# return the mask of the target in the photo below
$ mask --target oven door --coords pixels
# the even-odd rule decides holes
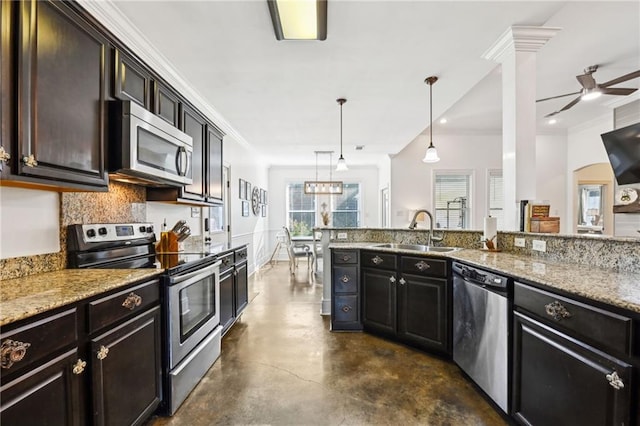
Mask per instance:
[[[168,308],[167,316],[168,326],[169,368],[173,368],[219,325],[220,319],[219,278],[219,269],[220,261],[199,270],[170,278],[169,284],[166,288]]]

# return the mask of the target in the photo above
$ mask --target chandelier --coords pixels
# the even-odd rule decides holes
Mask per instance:
[[[333,151],[315,151],[316,163],[315,171],[316,171],[315,181],[304,181],[304,194],[326,194],[330,195],[335,194],[343,194],[343,181],[332,181],[332,159]],[[329,155],[329,180],[321,181],[318,178],[318,155]]]

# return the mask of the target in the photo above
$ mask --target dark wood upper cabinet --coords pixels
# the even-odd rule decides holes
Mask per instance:
[[[207,187],[206,191],[207,195],[206,199],[210,202],[222,202],[223,194],[223,133],[214,126],[208,123],[207,128],[207,166],[206,181]]]
[[[206,129],[206,121],[204,117],[192,108],[184,106],[182,116],[182,130],[187,134],[192,137],[193,143],[192,170],[192,184],[184,186],[182,197],[200,201],[205,201],[205,170],[204,165]]]
[[[12,29],[12,9],[14,6],[14,2],[4,1],[0,5],[0,178],[4,178],[5,174],[9,171],[9,163],[11,152],[11,144],[10,142],[13,138],[12,128],[13,114],[15,102],[13,101],[14,89],[12,66],[13,55],[11,38],[13,34]]]
[[[106,38],[83,18],[68,3],[44,1],[25,1],[13,4],[17,9],[16,31],[17,41],[17,121],[16,145],[12,153],[15,169],[11,172],[22,180],[68,188],[97,189],[106,190],[108,181],[105,165],[105,110],[107,55],[109,44]]]
[[[181,102],[179,96],[160,82],[154,80],[153,85],[153,112],[175,127],[180,129],[180,116]]]
[[[131,100],[151,111],[152,74],[139,62],[118,49],[113,49],[113,56],[114,69],[113,94],[114,98],[122,100]]]

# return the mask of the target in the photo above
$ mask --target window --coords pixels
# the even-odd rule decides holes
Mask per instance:
[[[360,203],[360,184],[356,183],[343,183],[343,193],[339,195],[334,195],[332,202],[332,226],[337,227],[358,227],[360,223],[360,213],[359,209]]]
[[[503,207],[504,203],[503,198],[503,183],[502,170],[489,170],[488,175],[488,212],[490,216],[497,218],[497,229],[503,229],[504,222],[503,215]]]
[[[438,228],[455,229],[468,229],[470,225],[470,202],[471,172],[435,172],[434,184],[435,212],[435,222],[434,227]]]
[[[315,225],[316,207],[316,199],[315,195],[305,194],[303,183],[292,183],[287,186],[287,224],[292,236],[312,236],[312,229]]]

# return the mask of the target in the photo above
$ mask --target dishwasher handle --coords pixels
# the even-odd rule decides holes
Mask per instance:
[[[506,291],[508,286],[508,278],[506,277],[491,273],[491,272],[454,262],[453,265],[453,269],[454,273],[466,281],[475,284],[485,287],[490,287],[499,290]]]

